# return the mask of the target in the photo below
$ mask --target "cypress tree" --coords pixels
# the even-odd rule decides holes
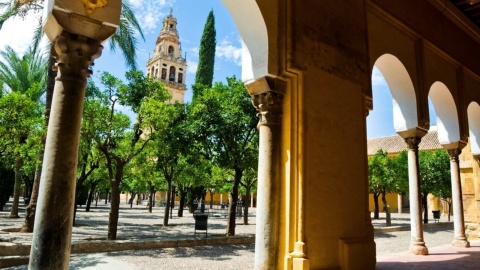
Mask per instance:
[[[216,43],[216,38],[215,21],[214,17],[213,10],[211,10],[207,18],[201,40],[199,52],[199,57],[198,68],[196,74],[195,80],[195,84],[193,88],[193,99],[200,95],[200,92],[203,87],[207,87],[211,88],[213,80]]]

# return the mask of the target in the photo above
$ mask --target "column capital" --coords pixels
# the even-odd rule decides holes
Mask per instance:
[[[245,86],[248,92],[252,96],[271,91],[276,92],[282,94],[286,94],[287,82],[275,76],[267,75],[268,76],[261,77],[249,82],[245,82]]]
[[[367,117],[368,116],[370,111],[373,110],[373,100],[371,96],[365,95],[364,98],[365,113],[365,117]]]
[[[269,126],[280,125],[281,121],[282,112],[282,108],[283,94],[271,91],[266,92],[254,95],[251,97],[253,106],[257,109],[258,113],[259,121],[258,126]]]
[[[447,149],[447,153],[449,154],[450,158],[450,160],[457,162],[458,162],[459,156],[461,154],[462,150],[458,148],[454,148],[456,149]]]
[[[412,150],[418,150],[419,145],[421,141],[421,138],[419,137],[406,137],[408,138],[404,138],[404,139],[407,144],[409,149]]]
[[[71,76],[80,76],[86,80],[93,72],[88,68],[93,65],[93,60],[100,56],[103,48],[99,41],[85,37],[85,36],[78,35],[67,32],[63,32],[60,36],[57,37],[53,43],[52,49],[52,55],[56,60],[57,62],[53,68],[59,72],[58,77]]]

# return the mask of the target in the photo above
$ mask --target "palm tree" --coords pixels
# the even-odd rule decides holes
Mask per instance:
[[[144,36],[140,26],[130,6],[122,2],[122,9],[120,19],[120,23],[115,34],[109,39],[110,49],[114,51],[119,47],[125,59],[125,64],[132,69],[137,69],[135,47],[137,40],[134,33],[138,32],[144,41]],[[0,10],[4,11],[0,15],[0,31],[5,21],[16,17],[23,17],[31,15],[39,15],[43,9],[44,0],[25,0],[21,1],[15,0],[0,2]],[[41,164],[36,170],[30,202],[26,210],[27,213],[24,225],[22,229],[23,232],[33,232],[36,205],[41,169]],[[52,98],[53,96],[54,82],[56,75],[52,68],[54,66],[55,60],[50,55],[49,59],[47,80],[46,101],[46,124],[48,125]],[[35,38],[33,46],[37,46],[42,36],[41,25],[36,30]],[[39,153],[39,160],[43,161],[43,156],[44,150]]]
[[[133,69],[137,69],[135,46],[137,42],[135,35],[138,31],[138,33],[144,41],[144,35],[131,7],[125,3],[122,3],[122,7],[120,19],[120,23],[115,34],[110,38],[109,42],[111,50],[114,51],[119,47],[124,57],[127,67]],[[0,14],[0,31],[5,21],[18,17],[24,17],[32,15],[40,16],[40,15],[43,10],[43,6],[44,0],[25,0],[21,1],[17,0],[9,0],[11,1],[0,2],[0,10],[3,10]],[[41,36],[37,36],[40,40]],[[41,25],[41,20],[38,21]]]
[[[20,93],[29,98],[31,102],[38,103],[45,90],[46,75],[47,67],[47,59],[45,55],[40,52],[36,46],[30,46],[26,53],[21,57],[8,45],[5,50],[0,52],[1,61],[0,62],[0,83],[3,93],[10,92]],[[11,211],[10,216],[15,218],[18,217],[19,194],[20,190],[22,177],[21,173],[21,169],[23,162],[21,155],[16,151],[15,170],[15,176],[14,199]],[[28,136],[29,127],[25,124],[21,130],[17,130],[14,140],[21,144],[25,142]]]

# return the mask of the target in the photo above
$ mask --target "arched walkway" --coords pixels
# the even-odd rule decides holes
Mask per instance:
[[[416,100],[415,92],[413,84],[408,72],[405,67],[396,56],[389,54],[384,54],[377,59],[374,65],[378,68],[383,75],[387,83],[392,95],[394,124],[394,128],[397,133],[415,128],[418,126]]]
[[[452,143],[460,141],[460,130],[457,109],[455,102],[449,90],[446,85],[441,82],[436,81],[430,88],[429,96],[432,101],[433,105],[435,109],[437,121],[439,142],[443,145]]]

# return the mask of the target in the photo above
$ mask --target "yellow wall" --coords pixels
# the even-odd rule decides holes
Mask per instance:
[[[390,194],[386,194],[386,199],[390,207],[391,212],[397,212],[398,210],[398,194],[396,193],[388,193]],[[374,211],[374,205],[373,194],[369,194],[369,211],[372,212]],[[379,210],[380,212],[384,212],[383,208],[384,206],[382,200],[382,196],[380,195],[378,200],[379,204]]]

